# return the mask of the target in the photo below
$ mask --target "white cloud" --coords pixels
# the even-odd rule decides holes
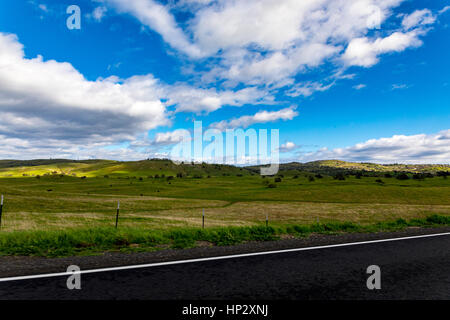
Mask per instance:
[[[48,12],[48,9],[46,5],[44,4],[40,4],[39,3],[38,8],[45,12]]]
[[[282,152],[288,152],[293,150],[297,148],[297,145],[295,143],[291,142],[290,143],[289,141],[285,143],[280,146],[279,151]]]
[[[98,6],[100,7],[96,7],[90,15],[90,17],[92,17],[98,22],[100,22],[103,18],[105,15],[107,11],[107,8],[104,6]]]
[[[311,96],[313,93],[318,92],[322,92],[327,90],[331,88],[335,83],[334,81],[326,85],[318,82],[314,82],[308,81],[309,82],[300,83],[295,85],[294,87],[287,91],[286,95],[293,97],[303,96],[306,97]]]
[[[201,51],[194,45],[190,41],[183,31],[177,24],[176,20],[169,11],[167,7],[152,0],[103,0],[104,3],[111,6],[121,13],[128,13],[135,17],[143,24],[154,30],[160,34],[164,40],[174,48],[189,55],[189,56],[198,58],[202,56]]]
[[[405,16],[402,21],[402,25],[405,30],[408,30],[415,27],[422,25],[427,25],[432,24],[436,21],[436,17],[433,15],[431,11],[427,9],[422,9],[424,10],[417,10],[410,14]]]
[[[218,109],[225,105],[240,106],[248,103],[255,104],[261,103],[272,104],[275,98],[266,92],[255,87],[248,87],[237,91],[195,88],[185,85],[169,85],[161,83],[151,75],[133,76],[126,79],[121,79],[115,76],[94,81],[88,80],[69,63],[46,60],[41,56],[34,58],[25,58],[23,47],[15,35],[0,33],[0,110],[3,114],[0,118],[0,135],[3,139],[3,143],[13,143],[17,145],[2,148],[2,157],[11,157],[22,158],[27,154],[34,157],[40,154],[45,157],[57,155],[61,156],[82,154],[113,155],[123,148],[115,148],[115,153],[106,148],[129,140],[132,148],[141,148],[168,143],[174,140],[176,136],[165,134],[158,134],[153,144],[137,138],[151,129],[170,124],[168,106],[175,107],[177,112],[210,112]],[[98,153],[93,152],[98,148]],[[138,155],[140,150],[135,150]]]
[[[22,45],[15,35],[0,33],[0,108],[2,115],[0,122],[0,135],[8,137],[35,139],[41,141],[50,139],[80,143],[86,142],[93,143],[117,142],[123,139],[130,139],[139,133],[168,123],[165,105],[159,99],[160,83],[150,75],[136,76],[121,80],[114,77],[89,81],[69,63],[50,60],[45,61],[42,55],[32,59],[25,58]]]
[[[367,87],[366,84],[359,84],[352,87],[356,90],[360,90]]]
[[[190,135],[190,134],[187,130],[183,129],[178,129],[176,130],[163,133],[157,133],[154,140],[152,142],[153,145],[168,145],[177,143],[183,141],[183,139],[186,135]]]
[[[248,87],[240,90],[234,91],[227,90],[223,91],[218,91],[214,88],[206,89],[196,88],[184,85],[175,85],[173,86],[167,87],[166,94],[169,99],[166,105],[176,105],[177,112],[193,112],[197,113],[206,112],[206,113],[214,111],[225,105],[234,106],[241,106],[245,104],[271,104],[275,98],[263,90],[260,90],[255,87]]]
[[[406,84],[393,84],[391,87],[392,90],[406,89],[410,87]]]
[[[342,58],[347,66],[353,66],[370,67],[379,62],[379,55],[392,52],[400,52],[411,47],[418,47],[422,45],[422,41],[419,39],[419,35],[423,33],[415,30],[404,33],[402,32],[396,32],[384,38],[378,38],[374,40],[365,37],[353,39],[349,44]]]
[[[439,163],[446,164],[450,163],[450,129],[435,134],[397,135],[388,138],[372,139],[349,147],[330,150],[326,148],[321,149],[315,152],[304,154],[301,158],[302,161],[307,161],[331,159],[336,159],[350,161],[385,163]]]
[[[276,111],[268,112],[270,111],[260,111],[253,115],[249,115],[243,116],[239,118],[228,121],[224,120],[216,123],[212,123],[210,127],[219,129],[220,130],[224,130],[228,128],[246,128],[252,125],[257,123],[261,123],[274,122],[280,120],[291,120],[299,114],[295,109],[296,109],[293,105],[292,107],[286,108]]]
[[[371,28],[377,26],[393,15],[393,9],[399,6],[404,0],[304,0],[249,0],[183,1],[178,4],[161,5],[153,0],[103,0],[104,3],[113,7],[120,12],[133,15],[143,24],[158,32],[169,45],[193,58],[214,57],[214,63],[207,64],[202,79],[206,81],[222,81],[229,86],[248,85],[267,86],[275,88],[294,84],[294,76],[300,73],[306,73],[328,62],[336,64],[341,67],[355,66],[370,67],[377,63],[381,54],[400,52],[412,47],[418,47],[423,43],[419,38],[426,33],[425,26],[434,23],[435,18],[428,9],[417,11],[403,18],[404,29],[385,25],[375,38],[368,36]],[[188,9],[190,18],[179,25],[170,10]]]
[[[438,11],[440,12],[437,13],[442,14],[450,10],[450,6],[446,6],[442,9]]]

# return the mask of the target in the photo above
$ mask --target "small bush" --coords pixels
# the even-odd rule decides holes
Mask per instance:
[[[450,224],[450,216],[433,215],[428,217],[427,216],[426,220],[428,223],[437,224],[447,225]]]
[[[409,176],[405,173],[400,173],[402,174],[398,174],[396,177],[396,179],[401,180],[408,180],[409,178]]]
[[[339,173],[337,174],[333,177],[335,180],[344,180],[346,179],[344,175],[345,174]]]

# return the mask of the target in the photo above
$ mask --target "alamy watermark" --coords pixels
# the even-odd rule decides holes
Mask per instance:
[[[366,285],[369,290],[380,290],[381,288],[381,270],[379,266],[377,265],[370,265],[369,267],[368,265],[366,272],[367,274],[371,274],[368,278],[366,282]]]
[[[73,273],[73,274],[69,276],[66,282],[66,285],[69,290],[75,290],[73,289],[80,290],[81,288],[81,276],[80,267],[76,265],[70,265],[67,269],[67,273]]]
[[[178,164],[185,162],[208,162],[218,164],[239,165],[250,164],[269,165],[266,167],[261,167],[260,171],[261,175],[274,175],[278,172],[279,166],[279,129],[270,129],[270,138],[267,129],[261,129],[257,130],[250,128],[244,131],[243,129],[227,129],[223,132],[214,128],[207,129],[204,133],[201,121],[195,121],[194,124],[193,136],[189,130],[178,130],[177,140],[179,141],[172,149],[170,155],[171,160]]]
[[[75,5],[71,5],[67,7],[66,12],[66,13],[71,15],[66,19],[66,25],[69,30],[77,29],[81,29],[81,10],[79,6]]]

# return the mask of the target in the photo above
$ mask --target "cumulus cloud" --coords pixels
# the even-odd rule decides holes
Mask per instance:
[[[440,163],[445,164],[450,163],[450,129],[434,134],[400,135],[396,135],[387,138],[373,139],[344,148],[338,148],[330,150],[326,148],[321,149],[315,152],[307,153],[301,156],[301,161],[308,161],[330,159],[337,159],[349,161],[384,163]]]
[[[215,57],[213,62],[202,79],[224,81],[228,86],[236,86],[240,84],[277,87],[294,84],[294,76],[299,73],[305,73],[327,62],[343,64],[343,68],[351,66],[370,67],[377,63],[381,54],[399,52],[422,45],[420,38],[426,33],[425,27],[435,22],[436,18],[429,9],[418,10],[408,15],[403,15],[402,28],[387,26],[375,37],[369,36],[371,29],[376,28],[393,15],[393,9],[399,6],[404,0],[331,0],[307,1],[289,0],[215,0],[182,1],[178,4],[165,6],[152,0],[103,0],[103,2],[121,12],[133,15],[143,24],[158,32],[169,45],[192,58]],[[181,8],[189,11],[189,18],[180,26],[171,11]]]
[[[41,56],[31,59],[25,58],[23,47],[15,35],[0,33],[0,109],[2,113],[0,120],[0,135],[12,137],[42,140],[49,139],[71,141],[76,144],[86,141],[90,143],[119,141],[123,139],[131,139],[137,134],[169,123],[165,106],[158,97],[159,83],[152,75],[136,76],[125,79],[111,78],[89,81],[69,63],[46,60]]]
[[[185,137],[190,135],[190,134],[187,130],[183,129],[177,129],[177,130],[161,133],[157,133],[154,140],[150,144],[157,145],[166,145],[175,144],[182,141]]]
[[[288,141],[280,146],[279,151],[282,152],[288,152],[293,150],[297,148],[298,147],[295,143]]]
[[[270,111],[260,111],[253,115],[249,115],[243,116],[239,118],[228,121],[224,120],[216,123],[212,123],[210,127],[215,128],[220,130],[224,130],[230,128],[246,128],[254,124],[259,123],[263,123],[274,122],[280,120],[291,120],[298,115],[295,106],[291,106],[293,107],[286,108],[276,111],[268,112]]]
[[[370,67],[379,62],[379,55],[392,52],[401,52],[408,48],[421,46],[422,42],[419,38],[421,31],[414,30],[406,33],[400,32],[396,32],[384,38],[377,38],[375,41],[365,37],[353,39],[349,44],[342,58],[346,65],[353,66]]]
[[[122,79],[114,76],[93,81],[88,80],[69,63],[46,60],[40,55],[34,58],[26,58],[22,45],[14,34],[0,33],[0,109],[2,113],[0,120],[0,134],[5,142],[17,143],[15,147],[3,148],[2,153],[4,157],[15,155],[21,157],[21,151],[37,155],[36,149],[29,144],[39,144],[39,150],[53,150],[60,155],[70,154],[74,152],[81,154],[83,150],[96,146],[100,150],[105,147],[127,141],[134,141],[131,146],[137,146],[136,137],[152,129],[170,124],[168,107],[174,107],[177,112],[212,112],[225,105],[234,106],[241,106],[245,104],[273,103],[274,98],[265,91],[254,87],[248,87],[237,91],[197,88],[182,84],[173,86],[162,83],[149,74]],[[156,138],[155,144],[163,144],[175,138],[160,133]]]
[[[232,106],[241,106],[245,104],[270,104],[274,102],[274,97],[265,91],[254,87],[248,87],[237,91],[227,90],[218,91],[217,89],[213,88],[208,89],[196,88],[181,84],[167,87],[166,94],[168,98],[167,105],[176,105],[176,109],[178,112],[182,112],[208,113],[216,110],[225,105]]]

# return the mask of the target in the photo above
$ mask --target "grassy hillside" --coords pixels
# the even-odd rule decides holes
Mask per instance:
[[[0,236],[0,254],[18,254],[61,255],[111,249],[142,250],[169,243],[177,247],[190,246],[196,241],[209,241],[215,244],[254,239],[272,239],[275,235],[290,230],[295,233],[302,231],[314,232],[363,231],[431,224],[448,223],[450,215],[450,180],[445,176],[430,175],[414,179],[412,173],[401,179],[393,175],[378,177],[352,175],[347,174],[339,177],[286,167],[275,177],[262,177],[256,173],[255,168],[242,168],[222,165],[192,164],[177,165],[167,160],[151,160],[124,162],[103,160],[83,161],[37,160],[30,163],[12,162],[13,166],[0,168],[0,192],[5,198]],[[119,229],[114,229],[117,200],[121,205]],[[201,230],[203,208],[206,215],[206,230]],[[266,216],[269,217],[271,229],[264,229]],[[433,214],[439,217],[429,220]]]
[[[106,175],[113,177],[145,177],[158,175],[173,176],[180,174],[184,176],[219,176],[259,174],[259,166],[239,167],[215,164],[186,163],[176,164],[169,160],[161,160],[157,159],[125,162],[106,160],[89,160],[40,159],[36,160],[0,160],[0,177],[31,177],[47,175],[67,175],[77,177],[102,177]],[[378,173],[393,172],[428,173],[435,174],[439,172],[450,172],[450,165],[415,165],[393,164],[386,165],[367,163],[355,163],[336,160],[326,160],[304,163],[296,162],[281,164],[280,171],[290,171],[294,174],[304,172],[320,173],[331,175],[341,172],[352,174],[359,172],[375,175]]]
[[[160,160],[156,159],[148,160],[123,162],[107,160],[91,160],[81,161],[57,159],[55,160],[32,160],[28,161],[6,160],[0,161],[0,177],[30,177],[54,175],[65,175],[77,177],[102,177],[106,175],[113,177],[145,177],[158,175],[173,176],[180,174],[184,176],[222,176],[243,174],[241,175],[251,174],[248,170],[232,166],[224,165],[189,163],[176,164],[169,160]]]
[[[333,175],[337,173],[349,173],[353,174],[357,172],[364,173],[374,176],[379,175],[379,173],[394,173],[398,172],[417,173],[425,173],[436,174],[439,172],[450,172],[450,165],[428,164],[384,164],[386,165],[371,163],[363,163],[349,162],[337,160],[323,160],[319,161],[316,161],[304,163],[293,162],[289,163],[280,164],[280,171],[303,171]],[[248,168],[257,172],[258,168],[256,165]]]

